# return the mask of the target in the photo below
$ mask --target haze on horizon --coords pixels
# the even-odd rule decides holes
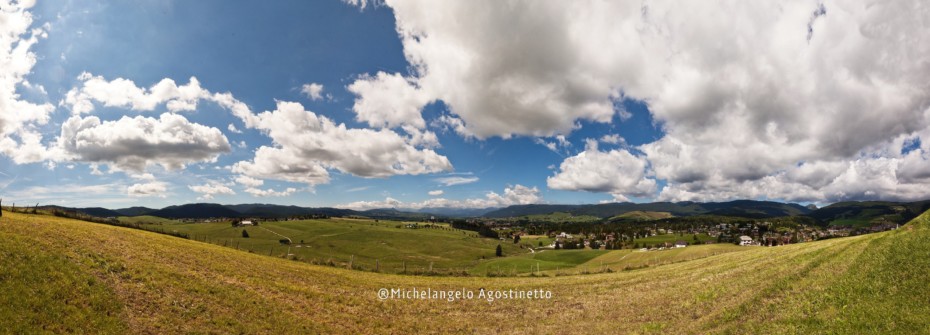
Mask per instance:
[[[930,8],[918,2],[818,1],[681,3],[514,1],[509,4],[469,1],[405,1],[253,2],[246,6],[230,6],[221,1],[76,2],[0,0],[0,196],[11,201],[79,207],[159,207],[193,202],[290,204],[307,207],[380,208],[482,208],[537,203],[765,200],[823,204],[848,200],[916,200],[930,198],[930,40],[927,36]]]

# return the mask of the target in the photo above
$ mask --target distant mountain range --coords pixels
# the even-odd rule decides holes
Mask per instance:
[[[547,204],[517,205],[496,209],[425,208],[416,210],[394,209],[374,209],[361,211],[328,207],[316,208],[267,204],[249,204],[225,205],[210,203],[200,203],[170,206],[160,209],[141,207],[132,207],[113,210],[99,207],[81,208],[69,208],[57,206],[43,206],[44,209],[72,210],[99,217],[137,216],[148,215],[169,218],[252,217],[284,217],[321,215],[337,217],[356,216],[383,219],[406,220],[423,220],[432,216],[443,217],[463,217],[516,218],[533,215],[543,215],[562,212],[578,216],[586,215],[602,218],[609,218],[631,213],[667,213],[674,216],[715,215],[751,218],[765,218],[803,215],[810,217],[823,224],[861,226],[878,223],[903,223],[930,209],[930,201],[906,202],[885,202],[879,201],[857,202],[841,202],[821,208],[769,201],[737,200],[726,202],[691,202],[619,203],[576,205],[553,205]]]

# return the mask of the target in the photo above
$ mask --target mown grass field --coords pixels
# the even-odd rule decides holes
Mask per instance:
[[[0,333],[86,333],[90,334],[155,333],[477,333],[780,334],[924,334],[930,332],[930,228],[927,213],[897,231],[770,248],[756,248],[636,270],[580,276],[484,278],[460,277],[424,277],[354,271],[285,260],[148,232],[39,215],[3,213],[0,227]],[[462,289],[541,289],[552,291],[552,300],[379,300],[376,295],[379,288]]]
[[[434,272],[462,273],[489,259],[494,259],[497,245],[501,245],[505,255],[517,255],[529,253],[529,249],[522,249],[511,242],[479,237],[476,232],[453,229],[443,224],[438,228],[405,228],[406,223],[402,222],[353,219],[322,219],[294,221],[261,222],[256,226],[232,227],[230,223],[170,223],[154,225],[167,230],[176,230],[190,235],[192,239],[264,255],[283,257],[289,253],[296,258],[311,262],[341,264],[347,266],[351,259],[354,268],[384,272],[403,272],[405,264],[408,272],[418,272],[429,271],[431,263]],[[286,237],[291,239],[291,245],[283,245],[280,241]],[[242,238],[242,231],[248,231],[249,238]]]
[[[570,250],[554,250],[548,249],[529,254],[510,257],[504,257],[481,263],[469,272],[475,275],[508,275],[528,273],[539,271],[544,271],[566,269],[573,268],[594,258],[605,254],[608,251],[584,249]]]

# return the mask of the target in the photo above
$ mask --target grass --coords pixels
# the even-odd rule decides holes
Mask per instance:
[[[508,275],[515,274],[529,273],[537,271],[546,271],[573,268],[594,258],[603,255],[607,251],[597,250],[579,250],[544,250],[534,253],[511,257],[500,258],[487,262],[482,263],[471,270],[470,273],[477,275],[495,274],[496,273]]]
[[[418,272],[429,271],[431,265],[434,272],[462,273],[488,259],[494,259],[497,244],[502,246],[505,255],[517,255],[530,252],[511,242],[479,237],[475,232],[455,229],[443,225],[438,228],[403,228],[405,224],[400,222],[353,219],[321,219],[296,221],[262,222],[257,226],[232,227],[230,223],[179,223],[157,226],[167,230],[176,230],[190,235],[192,239],[267,255],[283,257],[289,253],[296,258],[319,263],[332,263],[347,267],[350,259],[354,268],[384,272],[403,272],[406,265],[407,272]],[[286,237],[291,239],[291,246],[283,245],[279,242]],[[248,231],[249,238],[242,238],[242,230]]]
[[[670,218],[674,217],[671,213],[667,212],[641,211],[632,211],[609,218],[612,221],[619,220],[642,221],[646,221]]]
[[[363,272],[314,265],[258,255],[216,245],[142,231],[47,216],[5,213],[0,220],[0,265],[0,333],[473,333],[778,334],[913,334],[930,332],[930,224],[927,213],[896,231],[770,248],[758,247],[637,270],[579,276],[486,278],[456,277],[425,277]],[[541,289],[552,291],[552,300],[391,300],[379,300],[375,293],[381,288],[452,290],[505,289]]]
[[[122,217],[118,217],[118,220],[122,223],[134,224],[155,225],[168,225],[177,224],[180,222],[175,220],[153,216],[140,216],[128,217],[124,216]]]
[[[582,265],[592,269],[609,269],[613,271],[627,270],[674,263],[692,260],[719,255],[726,253],[745,251],[752,249],[731,244],[710,244],[708,245],[699,245],[655,251],[644,251],[626,249],[620,250],[613,250],[608,253],[592,259]]]
[[[673,243],[679,240],[682,240],[690,244],[694,244],[694,234],[685,234],[681,235],[677,234],[663,234],[661,235],[651,236],[643,238],[635,239],[633,243],[638,243],[643,247],[650,245],[658,245],[666,242]],[[700,233],[702,234],[696,234],[700,243],[709,242],[715,242],[717,239],[706,234]]]
[[[599,217],[588,215],[574,215],[570,213],[562,212],[555,212],[548,214],[538,214],[525,216],[531,221],[536,222],[568,223],[583,222],[591,222],[600,221]]]

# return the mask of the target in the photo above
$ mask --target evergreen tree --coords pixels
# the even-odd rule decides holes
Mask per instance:
[[[501,257],[503,256],[503,252],[502,247],[499,243],[498,246],[496,248],[496,255],[497,257]]]
[[[249,238],[249,235],[247,231],[245,230],[243,230],[242,233],[242,237],[245,238]]]

